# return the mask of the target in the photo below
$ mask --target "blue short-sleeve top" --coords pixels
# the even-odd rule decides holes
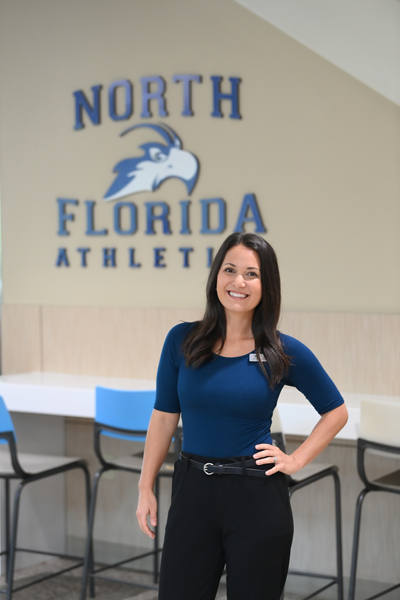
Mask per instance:
[[[335,385],[313,353],[303,344],[294,338],[281,333],[280,337],[286,354],[291,358],[289,371],[279,384],[272,388],[257,362],[249,354],[231,358],[217,355],[198,368],[187,367],[181,349],[183,340],[192,324],[182,323],[171,329],[165,341],[160,360],[157,376],[156,410],[173,413],[181,413],[183,426],[183,451],[194,454],[216,457],[227,457],[253,455],[257,443],[271,443],[270,429],[272,414],[276,406],[279,395],[284,385],[294,386],[304,394],[320,415],[324,414],[343,404],[344,400]]]

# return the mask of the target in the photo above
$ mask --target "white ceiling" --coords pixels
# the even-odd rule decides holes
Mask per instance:
[[[393,102],[400,105],[400,0],[234,0],[307,47]]]

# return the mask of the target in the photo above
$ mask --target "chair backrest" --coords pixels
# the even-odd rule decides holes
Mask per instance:
[[[381,457],[400,459],[400,403],[388,401],[364,400],[361,404],[361,410],[359,434],[357,445],[357,467],[359,475],[368,490],[386,491],[400,494],[400,470],[391,472],[377,478],[371,479],[367,473],[366,454],[368,452]]]
[[[14,426],[11,417],[2,397],[0,397],[0,435],[8,432],[12,432],[14,440],[16,442],[16,438]],[[0,438],[0,444],[7,444],[8,440],[4,438]]]
[[[105,425],[117,430],[124,430],[121,433],[104,430],[100,431],[104,435],[137,441],[144,441],[146,431],[147,431],[155,400],[155,390],[140,390],[136,391],[115,389],[98,386],[96,389],[96,398],[95,421],[100,424]],[[136,435],[129,435],[129,431],[136,432]],[[143,431],[143,435],[137,434]]]
[[[359,437],[368,440],[382,444],[391,446],[400,447],[400,403],[389,401],[363,400],[361,403],[361,412],[359,433]]]
[[[16,437],[14,426],[11,417],[2,397],[0,395],[0,444],[7,444],[10,456],[12,466],[16,475],[21,478],[27,477],[28,475],[20,465],[17,454]]]

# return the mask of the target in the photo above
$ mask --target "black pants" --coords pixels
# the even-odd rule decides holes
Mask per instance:
[[[172,488],[172,501],[168,517],[161,564],[159,600],[214,600],[225,564],[227,575],[227,600],[279,600],[286,579],[293,533],[293,522],[285,476],[280,473],[264,478],[238,475],[207,475],[178,460],[175,466]],[[193,459],[202,462],[229,462],[233,460],[217,459],[192,455]]]

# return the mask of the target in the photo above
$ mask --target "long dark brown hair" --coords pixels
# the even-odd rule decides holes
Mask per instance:
[[[226,339],[226,321],[225,310],[218,298],[216,289],[218,273],[228,250],[235,246],[242,245],[256,252],[260,261],[260,275],[262,291],[261,299],[254,311],[252,322],[252,332],[254,337],[256,353],[260,365],[272,388],[280,381],[287,371],[290,364],[289,358],[284,352],[277,327],[280,315],[281,297],[280,275],[276,255],[271,245],[259,235],[251,233],[233,233],[225,240],[214,258],[208,279],[206,290],[207,303],[203,319],[195,324],[189,331],[182,345],[182,350],[185,357],[187,366],[198,367],[212,358],[214,348],[219,344],[217,351],[221,351]],[[261,354],[265,355],[266,363],[261,360]]]

